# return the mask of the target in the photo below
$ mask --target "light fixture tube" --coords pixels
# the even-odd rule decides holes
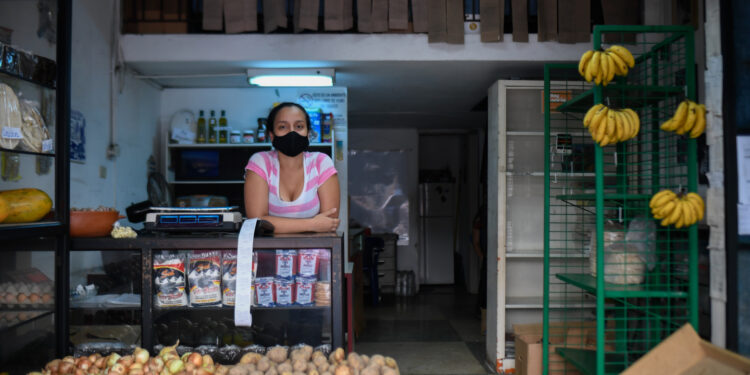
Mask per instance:
[[[248,83],[251,85],[265,87],[320,87],[333,86],[334,69],[247,69]]]

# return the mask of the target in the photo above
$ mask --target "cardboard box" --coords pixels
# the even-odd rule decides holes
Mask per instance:
[[[555,351],[557,347],[571,347],[596,350],[596,321],[571,321],[551,323],[549,328],[550,342],[548,364],[550,373],[557,372],[569,375],[579,374],[576,367],[563,358]],[[513,326],[515,337],[516,363],[516,373],[523,375],[541,375],[543,371],[542,363],[543,349],[543,323],[536,323],[532,324],[521,324]]]
[[[721,348],[701,339],[690,324],[685,325],[647,353],[622,373],[622,375],[652,375],[671,374],[694,375],[705,374],[742,375],[750,373],[750,359]]]

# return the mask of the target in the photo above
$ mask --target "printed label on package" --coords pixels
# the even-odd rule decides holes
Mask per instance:
[[[304,276],[316,276],[318,272],[318,250],[299,250],[299,275]]]
[[[276,250],[276,276],[283,278],[290,278],[294,276],[296,252],[295,250]]]
[[[294,304],[293,293],[293,284],[291,281],[283,279],[275,279],[276,295],[276,304],[280,306],[286,306]]]
[[[21,131],[21,128],[11,127],[2,127],[2,132],[1,134],[3,139],[23,139],[23,135]]]
[[[257,297],[257,306],[269,307],[274,306],[274,285],[273,278],[257,278],[255,282],[255,289]]]
[[[316,280],[315,278],[298,277],[296,280],[296,304],[298,305],[309,306],[313,305],[313,291]]]

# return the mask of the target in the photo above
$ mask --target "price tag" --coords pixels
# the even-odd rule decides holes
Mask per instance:
[[[44,140],[42,143],[42,152],[51,152],[53,149],[53,143],[54,143],[52,139],[47,139],[49,140]]]
[[[12,127],[2,127],[2,135],[1,133],[2,138],[9,139],[23,139],[23,136],[20,128]]]

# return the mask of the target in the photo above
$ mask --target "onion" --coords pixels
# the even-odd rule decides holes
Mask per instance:
[[[169,346],[162,348],[163,349],[159,352],[159,356],[163,358],[165,354],[172,352],[176,354],[177,354],[176,348],[179,344],[179,340],[177,340],[177,341],[173,346]]]
[[[134,370],[143,370],[143,364],[139,363],[135,362],[137,363],[134,363],[128,367],[128,372],[132,372]]]
[[[126,370],[130,368],[130,367],[134,362],[134,357],[131,355],[121,357],[118,361],[118,363],[122,363],[125,366]]]
[[[185,369],[185,365],[181,360],[177,359],[173,359],[169,361],[168,361],[166,365],[166,366],[171,374],[175,374]]]
[[[187,359],[187,362],[192,363],[195,367],[199,368],[203,366],[204,364],[204,358],[202,357],[200,353],[193,352],[192,354],[191,352]],[[209,358],[211,358],[210,355]]]
[[[168,352],[163,356],[161,357],[164,363],[167,363],[172,360],[180,360],[180,358],[177,354],[176,352]]]
[[[123,375],[127,373],[127,369],[125,367],[122,363],[115,363],[110,369],[108,374],[112,374]]]
[[[83,358],[78,364],[78,368],[85,371],[89,369],[91,367],[92,363],[87,357],[81,357]]]
[[[202,363],[203,361],[202,367],[204,367],[204,368],[209,366],[213,367],[214,363],[213,358],[209,355],[207,354],[202,356]]]
[[[72,374],[74,369],[74,364],[70,362],[63,361],[59,366],[58,369],[58,373],[61,374]]]
[[[134,370],[130,369],[128,374],[131,375],[144,375],[144,371],[142,369],[138,369]]]
[[[107,358],[106,365],[106,367],[110,367],[110,368],[114,366],[120,358],[121,358],[119,354],[115,353],[111,353]]]
[[[79,368],[77,370],[76,368],[74,375],[86,375],[86,372],[83,370]]]
[[[62,361],[59,359],[54,359],[46,364],[45,369],[50,371],[54,373],[58,371],[59,366]]]
[[[100,369],[104,368],[107,358],[103,357],[98,357],[94,363],[94,366]]]
[[[70,363],[75,364],[75,358],[71,356],[67,356],[62,359],[63,362],[67,362]]]
[[[150,355],[148,351],[142,348],[138,347],[137,347],[134,352],[135,362],[138,363],[145,364],[149,359]]]
[[[161,372],[165,365],[164,359],[157,357],[150,359],[154,362],[151,363],[155,366],[156,373]]]

